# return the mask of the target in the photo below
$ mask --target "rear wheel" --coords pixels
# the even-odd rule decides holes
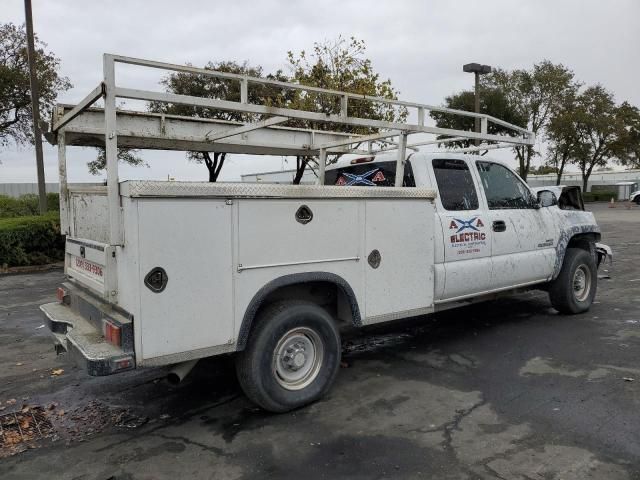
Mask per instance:
[[[339,369],[341,350],[340,336],[336,324],[328,312],[312,302],[297,302],[287,301],[273,304],[265,308],[258,316],[256,325],[250,336],[245,350],[239,353],[236,360],[236,371],[242,389],[251,400],[266,410],[274,412],[284,412],[303,406],[320,398],[330,389]]]
[[[592,256],[588,251],[577,248],[567,248],[562,268],[557,278],[550,284],[549,291],[550,300],[554,308],[563,314],[573,314],[585,312],[590,308],[596,293],[597,285],[597,268]]]

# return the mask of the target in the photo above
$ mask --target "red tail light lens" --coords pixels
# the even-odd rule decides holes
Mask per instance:
[[[121,331],[119,327],[109,321],[105,319],[103,322],[103,330],[104,336],[106,341],[116,346],[121,346]]]
[[[68,295],[67,291],[64,288],[60,287],[57,290],[57,298],[59,302],[64,304],[68,304]]]
[[[373,156],[369,157],[363,157],[351,160],[350,164],[358,164],[371,162],[373,161],[375,157]]]

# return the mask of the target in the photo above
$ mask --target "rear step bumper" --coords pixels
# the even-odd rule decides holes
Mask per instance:
[[[102,334],[87,320],[68,306],[60,303],[55,302],[43,305],[40,308],[44,315],[46,323],[54,337],[55,347],[58,352],[64,351],[68,352],[75,362],[84,369],[92,376],[103,376],[135,369],[135,356],[133,352],[125,352],[120,348],[107,342]]]

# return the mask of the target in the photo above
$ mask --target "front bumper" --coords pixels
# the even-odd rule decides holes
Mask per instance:
[[[103,376],[130,370],[135,368],[135,357],[133,352],[128,352],[106,341],[103,335],[85,318],[65,304],[55,302],[43,305],[39,308],[45,316],[45,321],[53,336],[56,352],[60,353],[67,352],[74,361],[90,375],[95,376]]]
[[[599,267],[601,264],[606,263],[612,266],[613,258],[613,253],[611,248],[607,245],[599,243],[595,243],[595,249],[597,257],[597,266]]]

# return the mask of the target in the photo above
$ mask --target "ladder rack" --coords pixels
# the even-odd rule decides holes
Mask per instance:
[[[323,185],[327,153],[369,153],[397,149],[396,183],[402,182],[407,148],[469,139],[487,142],[500,142],[507,146],[534,144],[535,136],[530,131],[488,115],[399,100],[394,100],[308,86],[293,83],[110,54],[103,54],[104,81],[76,105],[58,105],[54,112],[51,129],[46,136],[50,143],[58,145],[62,211],[67,210],[66,145],[91,146],[104,146],[106,153],[107,189],[109,212],[109,245],[123,245],[122,237],[117,152],[118,146],[130,148],[222,152],[267,155],[297,155],[318,156],[318,182]],[[128,88],[116,84],[115,67],[116,63],[207,76],[239,82],[241,100],[215,99]],[[340,102],[339,114],[331,114],[251,103],[247,91],[254,84],[335,96]],[[240,113],[261,119],[246,123],[135,111],[118,110],[115,103],[117,98],[124,99],[186,105]],[[417,123],[384,121],[348,115],[348,105],[351,100],[379,103],[406,109],[417,114]],[[480,119],[481,132],[458,130],[425,125],[425,115],[431,111]],[[344,125],[369,129],[375,133],[364,135],[316,129],[295,128],[284,125],[288,120],[299,120],[317,123]],[[407,137],[417,133],[446,137],[410,144]],[[510,135],[487,134],[490,122],[509,130]],[[103,97],[105,108],[93,108],[94,103]]]

